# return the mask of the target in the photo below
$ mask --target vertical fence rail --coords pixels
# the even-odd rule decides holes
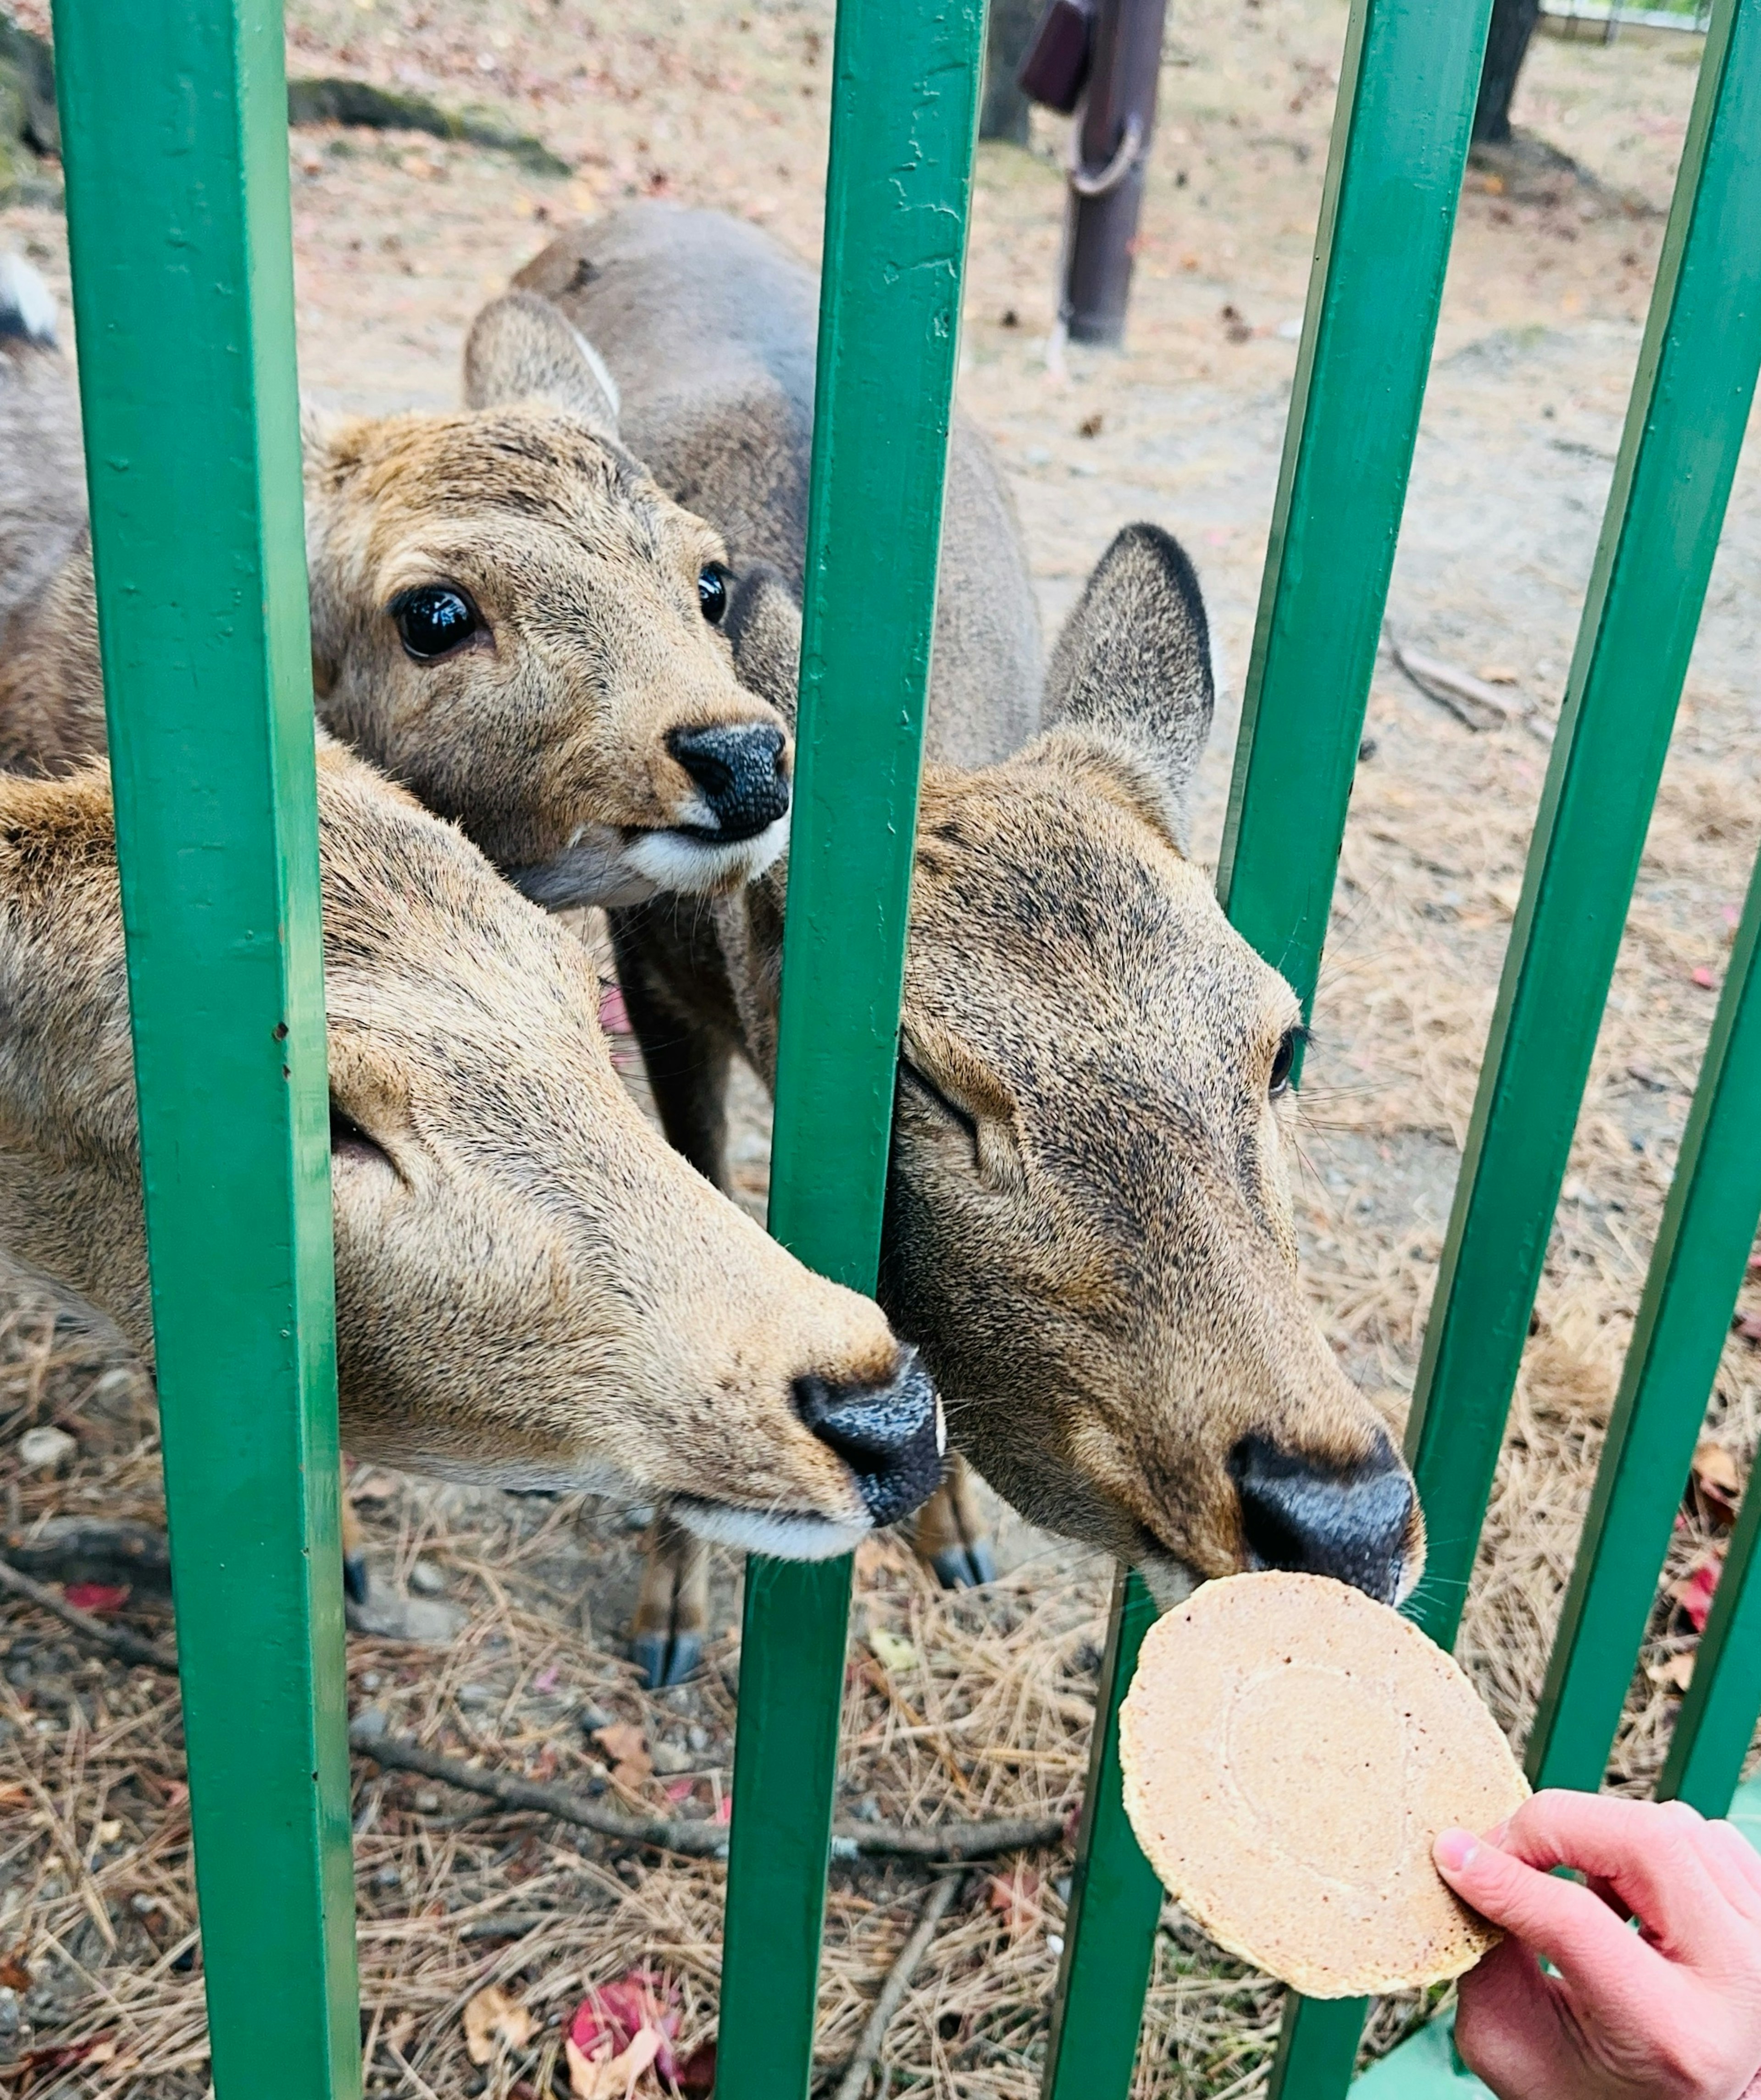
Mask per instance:
[[[183,1696],[214,2083],[222,2100],[336,2100],[360,2092],[338,1514],[328,1130],[310,673],[299,460],[281,9],[268,0],[57,0],[55,17],[88,472],[122,880]]]
[[[1233,922],[1311,1006],[1436,326],[1490,13],[1490,0],[1355,0],[1348,24],[1340,92],[1222,849],[1218,892]],[[1087,1899],[1072,1919],[1044,2092],[1050,2100],[1124,2093],[1141,2018],[1142,1995],[1121,1988],[1122,1974],[1147,1975],[1160,1895],[1123,1860],[1096,1861],[1090,1846],[1116,1846],[1142,1866],[1123,1814],[1100,1815],[1089,1805],[1077,1874]],[[1121,1586],[1097,1697],[1097,1728],[1114,1728],[1136,1647],[1120,1639]],[[1091,2060],[1079,2065],[1071,2045],[1080,2035]]]
[[[1458,1627],[1567,1156],[1747,418],[1761,351],[1761,0],[1720,0],[1711,22],[1622,439],[1486,1051],[1417,1380],[1407,1444],[1429,1523],[1430,1565],[1413,1613],[1436,1640],[1451,1645]],[[1298,2035],[1282,2054],[1274,2091],[1323,2100],[1348,2085],[1360,2025],[1340,2006],[1296,2005]]]
[[[865,1292],[875,1287],[892,1109],[905,936],[984,24],[983,0],[841,0],[836,22],[797,743],[770,1212],[772,1231],[810,1266]],[[804,1568],[753,1559],[748,1568],[717,2071],[720,2100],[786,2100],[808,2089],[850,1592],[850,1561]]]

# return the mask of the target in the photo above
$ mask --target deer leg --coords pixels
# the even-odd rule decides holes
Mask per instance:
[[[942,1484],[916,1514],[914,1543],[918,1557],[929,1564],[944,1589],[984,1586],[996,1578],[994,1552],[978,1502],[971,1473],[959,1454],[951,1452],[947,1472]]]
[[[686,1013],[658,986],[624,914],[613,913],[611,921],[619,982],[662,1127],[669,1144],[718,1189],[729,1189],[726,1089],[732,1057],[730,1047],[723,1037]]]
[[[631,1637],[631,1657],[653,1690],[685,1681],[700,1665],[707,1626],[708,1603],[708,1563],[707,1546],[663,1511],[657,1515],[644,1542],[644,1560]]]
[[[357,1604],[364,1604],[368,1597],[369,1577],[365,1551],[365,1538],[360,1522],[346,1493],[341,1501],[340,1516],[343,1583],[346,1596]]]

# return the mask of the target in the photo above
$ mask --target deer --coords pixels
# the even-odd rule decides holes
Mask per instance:
[[[804,1268],[661,1140],[615,1072],[598,1022],[592,958],[567,927],[515,893],[459,832],[320,732],[317,768],[340,1422],[345,1444],[360,1457],[472,1484],[660,1498],[694,1535],[794,1560],[836,1555],[913,1508],[942,1477],[945,1431],[931,1381],[871,1302]],[[0,1246],[11,1260],[108,1315],[152,1365],[148,1259],[113,797],[100,762],[49,779],[0,774]]]
[[[878,1299],[940,1387],[953,1449],[1026,1517],[1137,1566],[1165,1604],[1198,1581],[1258,1566],[1319,1571],[1391,1600],[1411,1592],[1424,1563],[1424,1526],[1410,1475],[1370,1401],[1345,1377],[1301,1290],[1287,1156],[1291,1081],[1304,1026],[1291,987],[1229,924],[1188,844],[1193,781],[1215,706],[1208,629],[1198,579],[1174,537],[1148,523],[1122,530],[1091,575],[1039,685],[1036,620],[1013,509],[988,447],[956,418],[938,590]],[[661,483],[722,531],[735,578],[725,625],[739,675],[791,722],[798,666],[816,293],[812,272],[757,229],[717,214],[643,203],[562,234],[515,277],[591,337],[622,390],[624,434]],[[787,856],[747,885],[704,902],[660,897],[611,913],[619,976],[665,1133],[708,1180],[726,1185],[725,1083],[735,1055],[774,1081]],[[635,1651],[668,1680],[695,1666],[708,1597],[704,1547],[664,1510],[652,1535],[635,1622]],[[947,1580],[983,1577],[977,1511],[958,1477],[920,1517],[919,1536]]]
[[[720,535],[667,497],[619,441],[617,388],[594,351],[548,302],[515,292],[479,312],[464,346],[464,408],[454,412],[302,418],[315,703],[320,721],[468,835],[531,898],[556,909],[739,885],[768,866],[786,842],[792,752],[776,712],[736,680],[722,623],[730,574]],[[70,769],[104,748],[104,703],[77,391],[72,365],[58,348],[54,302],[28,264],[7,255],[0,269],[0,766],[42,771]]]

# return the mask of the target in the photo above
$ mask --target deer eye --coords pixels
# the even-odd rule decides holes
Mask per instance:
[[[1278,1098],[1288,1091],[1299,1048],[1308,1039],[1308,1030],[1301,1026],[1286,1030],[1274,1054],[1269,1079],[1269,1093],[1272,1098]]]
[[[705,566],[700,573],[697,585],[700,609],[705,620],[713,624],[719,624],[724,617],[728,603],[727,572],[721,564],[713,562]]]
[[[423,586],[404,592],[393,602],[391,610],[407,652],[420,661],[434,660],[452,651],[479,630],[483,623],[475,607],[463,592],[451,586]]]

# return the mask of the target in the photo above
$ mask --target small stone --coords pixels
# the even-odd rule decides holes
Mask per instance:
[[[351,1732],[364,1738],[377,1738],[384,1736],[388,1732],[389,1723],[388,1715],[382,1707],[373,1705],[361,1709],[354,1718]]]
[[[380,1688],[382,1680],[381,1672],[369,1670],[363,1674],[360,1681],[362,1689],[369,1694],[375,1692]]]
[[[675,1776],[691,1770],[693,1762],[689,1752],[679,1746],[660,1740],[651,1744],[650,1755],[655,1770],[662,1775]]]
[[[425,1815],[437,1812],[440,1807],[440,1794],[434,1788],[425,1788],[419,1790],[414,1797],[414,1806],[418,1811]]]
[[[18,1451],[20,1462],[29,1469],[51,1469],[68,1462],[77,1450],[77,1440],[68,1432],[53,1426],[42,1426],[26,1432],[19,1440]]]
[[[0,1987],[0,2039],[9,2039],[16,2035],[22,2023],[20,1998],[16,1989]]]
[[[687,1740],[690,1749],[694,1752],[700,1753],[708,1746],[710,1739],[708,1731],[700,1725],[693,1723],[687,1731]]]
[[[382,1889],[389,1890],[402,1887],[402,1876],[400,1869],[395,1866],[388,1865],[377,1869],[373,1876],[373,1886]]]
[[[409,1587],[421,1595],[431,1597],[444,1594],[446,1582],[443,1573],[432,1564],[424,1560],[417,1560],[412,1568],[409,1575]]]

